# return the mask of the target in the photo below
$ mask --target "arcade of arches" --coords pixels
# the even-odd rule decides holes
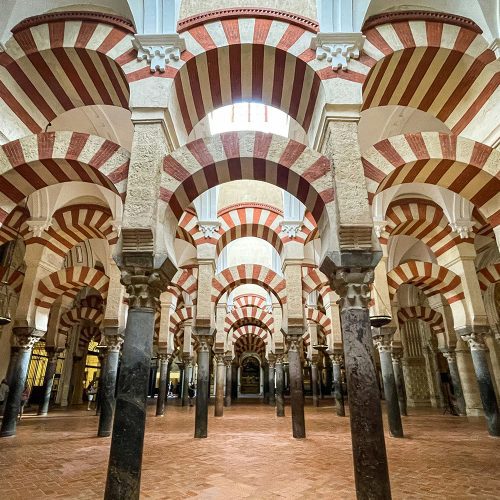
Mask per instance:
[[[361,499],[391,499],[392,452],[398,449],[398,467],[404,466],[408,431],[427,416],[443,432],[499,437],[500,355],[500,26],[497,0],[413,0],[410,7],[395,0],[216,0],[93,0],[6,3],[0,21],[0,374],[10,388],[2,404],[1,436],[0,447],[26,457],[26,434],[32,422],[77,432],[96,387],[95,448],[106,446],[107,476],[100,486],[106,499],[139,499],[145,434],[165,421],[161,447],[168,456],[169,419],[190,432],[185,434],[184,451],[227,423],[236,434],[235,419],[251,413],[289,424],[289,438],[288,451],[323,424],[323,439],[337,439],[330,423],[350,429],[353,469],[342,490]],[[472,441],[463,440],[452,453],[473,454]],[[487,485],[492,471],[485,468],[473,481]],[[492,469],[500,451],[496,440],[490,440]],[[407,485],[407,495],[423,498],[422,492]],[[23,404],[28,417],[16,422]],[[190,454],[191,467],[198,468],[197,456]],[[447,467],[445,446],[440,467]]]

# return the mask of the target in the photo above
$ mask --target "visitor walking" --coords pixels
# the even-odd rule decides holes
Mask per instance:
[[[88,404],[87,410],[90,411],[92,403],[95,399],[96,393],[97,395],[97,390],[96,386],[95,381],[91,381],[87,388],[87,392]]]
[[[188,390],[188,394],[189,406],[193,406],[193,400],[195,396],[195,387],[193,382],[192,381],[189,385]]]
[[[28,385],[26,382],[23,392],[21,396],[21,400],[19,410],[18,420],[19,422],[22,418],[24,413],[24,408],[27,403],[29,399],[30,394],[30,390]]]

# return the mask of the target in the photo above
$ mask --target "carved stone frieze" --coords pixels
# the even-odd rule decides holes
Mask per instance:
[[[177,34],[136,34],[132,42],[132,44],[137,51],[137,61],[146,60],[150,65],[151,74],[157,71],[163,73],[165,70],[170,61],[179,61],[181,52],[185,51],[185,41]]]
[[[347,72],[349,60],[354,59],[358,59],[360,55],[364,42],[365,38],[361,33],[319,33],[316,37],[311,40],[311,48],[316,51],[316,59],[321,60],[326,59],[327,62],[331,63],[332,69],[337,72],[340,69]]]

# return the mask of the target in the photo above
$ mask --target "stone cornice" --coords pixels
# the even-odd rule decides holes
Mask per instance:
[[[11,33],[15,34],[29,28],[44,24],[65,21],[84,21],[107,24],[122,29],[134,35],[135,29],[131,21],[123,17],[116,15],[98,12],[82,11],[67,11],[65,12],[59,12],[47,13],[26,18],[11,29]]]
[[[236,7],[234,8],[221,9],[203,13],[188,17],[178,21],[177,30],[180,33],[212,21],[220,21],[241,18],[259,18],[283,21],[296,26],[316,34],[319,30],[319,25],[316,21],[297,14],[269,8],[253,7],[242,8]]]
[[[369,17],[364,23],[361,29],[363,33],[371,29],[384,24],[390,24],[413,21],[420,21],[439,22],[449,24],[468,29],[477,33],[482,34],[482,30],[475,22],[468,18],[449,13],[443,12],[424,11],[416,10],[408,10],[406,11],[386,12]]]

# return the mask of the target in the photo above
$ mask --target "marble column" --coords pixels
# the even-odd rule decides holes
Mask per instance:
[[[9,363],[5,377],[7,381],[7,383],[11,388],[13,381],[13,374],[14,374],[18,356],[19,354],[19,347],[16,345],[12,345],[10,348],[10,354]]]
[[[300,356],[299,346],[302,339],[303,332],[300,327],[289,327],[286,338],[288,345],[288,353],[290,384],[290,395],[292,415],[292,429],[294,438],[306,438],[304,408],[303,377],[302,364]]]
[[[390,436],[400,438],[404,437],[395,379],[393,370],[391,350],[391,342],[392,340],[390,335],[385,335],[381,332],[382,328],[374,328],[375,333],[374,337],[375,345],[379,353],[381,368],[383,385],[387,411]]]
[[[153,341],[156,305],[161,291],[167,286],[160,272],[133,266],[122,272],[122,283],[127,287],[129,308],[123,343],[120,369],[119,374],[106,486],[104,496],[105,500],[139,499],[146,416],[146,409]],[[108,388],[111,392],[111,383]]]
[[[197,389],[195,415],[195,429],[194,438],[206,438],[208,434],[208,410],[210,383],[210,348],[212,337],[209,333],[197,333],[196,334],[199,343],[198,358]],[[210,330],[207,328],[199,328],[196,330]]]
[[[159,366],[160,372],[159,388],[158,393],[156,409],[156,416],[164,416],[167,397],[168,386],[170,379],[170,370],[172,359],[172,354],[162,353],[158,353]]]
[[[112,335],[106,334],[103,339],[107,346],[103,368],[101,375],[100,400],[101,409],[99,414],[98,437],[109,437],[111,434],[116,401],[115,395],[116,391],[118,368],[120,351],[123,340],[121,336],[114,334]]]
[[[217,368],[216,371],[216,392],[214,414],[215,417],[222,417],[224,410],[224,393],[225,371],[225,367],[224,356],[221,354],[217,354],[216,357]]]
[[[465,401],[460,377],[456,357],[456,352],[449,350],[441,352],[447,361],[452,385],[458,413],[462,416],[466,416],[466,405]]]
[[[231,406],[232,398],[232,358],[230,355],[224,357],[225,367],[225,374],[226,382],[224,402],[224,406],[229,407]]]
[[[275,386],[275,363],[276,357],[270,353],[269,358],[269,403],[272,407],[276,405]]]
[[[276,411],[277,417],[285,417],[284,392],[284,371],[283,362],[284,354],[277,354],[276,357],[275,367],[276,373],[275,377],[276,379]]]
[[[318,382],[318,371],[317,360],[313,359],[311,363],[311,378],[312,394],[312,398],[313,406],[318,407],[319,407],[319,403]]]
[[[269,404],[269,365],[266,361],[262,366],[263,372],[263,392],[264,390],[263,399],[264,403]]]
[[[0,437],[4,437],[15,436],[16,432],[17,417],[19,413],[21,398],[26,382],[29,364],[34,344],[38,341],[39,337],[33,328],[25,327],[13,327],[13,333],[18,349],[18,355],[12,372],[11,383],[5,406],[0,433]]]
[[[232,401],[234,401],[238,399],[238,365],[236,364],[232,364],[231,369],[231,397]]]
[[[178,362],[176,363],[179,369],[178,391],[178,398],[180,401],[181,405],[183,404],[184,386],[184,363],[182,362]]]
[[[345,408],[343,391],[342,387],[341,366],[343,359],[343,355],[339,353],[335,353],[331,355],[332,366],[333,382],[333,389],[336,407],[336,412],[337,416],[345,417]]]
[[[38,411],[38,415],[47,415],[49,407],[50,398],[52,391],[53,383],[57,365],[57,362],[59,354],[62,350],[54,347],[46,347],[47,357],[47,363],[44,376],[42,395],[42,401],[39,407]]]
[[[394,350],[394,347],[391,353],[392,357],[392,363],[395,381],[399,404],[399,409],[402,416],[407,416],[407,412],[406,391],[404,378],[401,361],[403,354],[402,350]]]
[[[489,434],[496,437],[500,436],[500,418],[498,404],[488,363],[488,359],[487,348],[484,339],[484,335],[478,332],[474,332],[461,336],[469,345],[471,353],[475,372],[479,387],[480,395],[485,417],[487,422],[488,430]]]
[[[350,422],[356,491],[358,499],[391,500],[391,495],[388,465],[384,434],[379,390],[373,357],[373,347],[368,306],[370,299],[370,287],[374,277],[372,269],[337,268],[331,276],[332,287],[340,296],[342,333],[349,402]],[[357,257],[354,253],[351,258],[354,262]]]
[[[183,371],[182,394],[182,406],[188,406],[189,402],[189,387],[192,371],[192,357],[189,353],[188,355],[183,355],[183,364],[184,368]]]

